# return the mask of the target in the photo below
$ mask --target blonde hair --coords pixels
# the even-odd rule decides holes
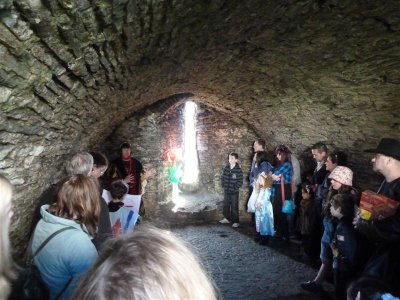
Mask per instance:
[[[10,251],[9,231],[10,219],[9,214],[11,207],[11,199],[13,191],[13,188],[7,178],[0,174],[0,299],[7,299],[10,290],[9,283],[9,279],[13,278],[14,274],[12,268],[12,261]]]
[[[100,197],[97,179],[82,175],[72,175],[65,178],[58,183],[58,192],[56,200],[49,208],[48,211],[52,214],[64,218],[73,220],[79,223],[85,231],[88,231],[92,236],[96,236],[100,210]]]
[[[271,188],[273,184],[273,179],[271,174],[270,173],[266,174],[263,172],[258,175],[255,185],[255,189],[258,191],[260,191],[262,189]],[[262,184],[259,183],[260,179],[262,179]]]
[[[105,245],[96,263],[81,282],[74,299],[97,299],[101,300],[134,299],[142,300],[147,299],[217,299],[216,292],[212,283],[205,273],[196,257],[183,243],[180,239],[164,230],[142,224],[138,229],[131,233],[119,237],[110,241]]]

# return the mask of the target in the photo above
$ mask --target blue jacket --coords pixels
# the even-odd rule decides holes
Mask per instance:
[[[47,212],[49,205],[42,205],[41,210],[42,218],[37,225],[33,234],[33,238],[31,248],[33,254],[45,240],[49,236],[56,231],[62,228],[70,226],[76,229],[67,230],[55,236],[34,258],[34,263],[39,269],[43,279],[50,291],[50,299],[54,299],[67,283],[72,275],[73,279],[68,286],[59,299],[71,299],[80,278],[96,260],[98,255],[97,251],[91,240],[91,236],[82,230],[81,225],[72,220],[58,217]]]

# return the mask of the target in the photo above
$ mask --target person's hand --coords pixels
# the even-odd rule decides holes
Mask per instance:
[[[262,204],[261,202],[256,202],[255,206],[256,210],[261,210]]]
[[[272,174],[272,177],[274,181],[276,181],[280,180],[281,175],[278,175]]]
[[[145,178],[149,178],[154,176],[156,175],[156,171],[155,168],[151,168],[153,169],[147,170],[145,172]]]
[[[353,225],[357,226],[356,225],[361,217],[361,213],[359,209],[357,209],[357,211],[356,215],[353,219]]]
[[[332,252],[332,253],[334,257],[338,257],[339,253],[338,249],[335,243],[331,243],[330,245]]]
[[[134,178],[135,177],[131,174],[130,174],[128,175],[127,175],[123,181],[128,184],[131,182],[133,182]]]
[[[145,189],[147,185],[147,180],[145,180],[141,182],[141,194],[143,195],[145,193]]]

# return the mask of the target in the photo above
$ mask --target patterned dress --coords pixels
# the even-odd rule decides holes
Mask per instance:
[[[256,231],[260,233],[263,236],[273,236],[275,232],[274,229],[274,224],[273,209],[271,201],[271,196],[272,188],[267,188],[265,189],[261,189],[258,195],[255,205],[255,213]]]

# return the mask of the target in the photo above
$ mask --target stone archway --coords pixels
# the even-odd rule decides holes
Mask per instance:
[[[397,113],[400,107],[399,95],[399,20],[396,14],[399,8],[398,1],[366,3],[362,1],[245,1],[119,1],[7,0],[0,3],[0,148],[0,170],[15,184],[17,193],[14,200],[16,211],[13,223],[13,241],[17,248],[24,248],[28,223],[34,202],[49,183],[62,176],[64,159],[79,149],[99,149],[108,135],[129,116],[168,96],[190,91],[211,108],[229,115],[233,114],[246,121],[257,135],[267,138],[271,145],[285,143],[297,152],[320,140],[349,151],[357,182],[362,187],[371,186],[371,172],[367,157],[361,150],[371,147],[383,136],[399,137],[400,122]]]
[[[192,93],[184,93],[162,99],[145,109],[134,114],[120,125],[105,141],[102,150],[112,159],[118,151],[118,147],[124,140],[131,143],[133,155],[141,160],[146,168],[157,168],[157,176],[150,181],[147,191],[143,198],[147,208],[146,215],[152,218],[160,218],[171,223],[196,222],[210,220],[218,220],[221,216],[220,204],[224,192],[220,186],[220,176],[222,168],[227,162],[227,156],[229,152],[237,152],[240,156],[240,163],[247,178],[252,154],[252,143],[258,137],[251,127],[244,121],[221,112],[209,107],[205,102],[201,102]],[[194,101],[198,105],[197,114],[197,125],[196,129],[199,164],[199,188],[195,191],[185,191],[180,187],[179,192],[180,197],[185,200],[185,204],[179,205],[173,213],[170,213],[174,207],[172,191],[173,187],[170,171],[172,164],[165,160],[165,151],[183,147],[184,107],[187,100]],[[248,216],[244,209],[247,199],[248,182],[246,180],[240,195],[240,209],[242,218],[246,219]]]

